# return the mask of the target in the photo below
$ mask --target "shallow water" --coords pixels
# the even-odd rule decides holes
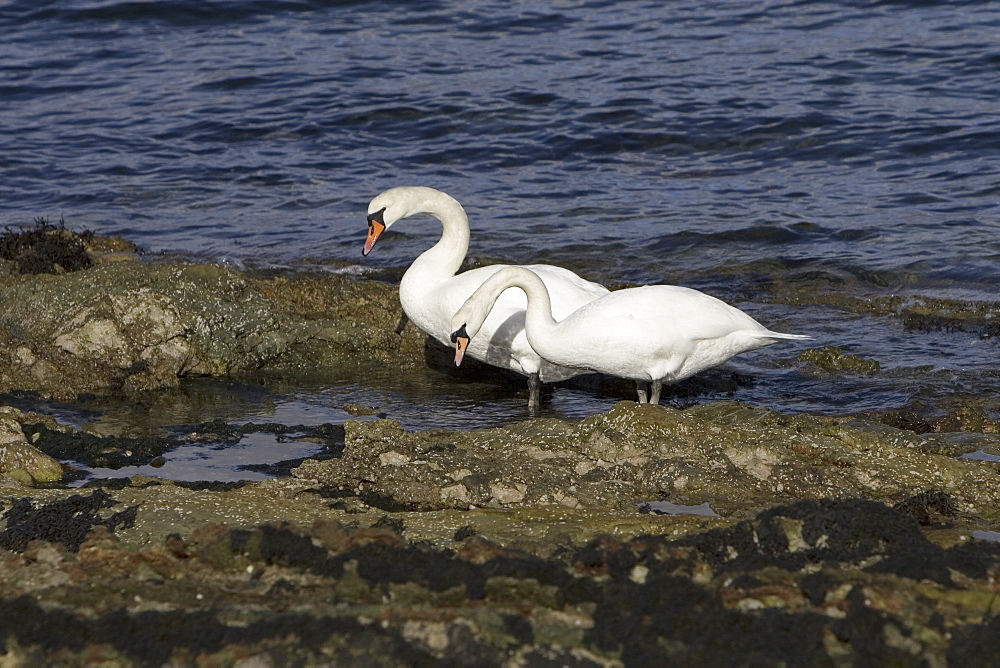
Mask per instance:
[[[148,249],[248,264],[323,267],[352,272],[403,268],[438,237],[436,221],[412,219],[393,228],[364,262],[360,257],[367,201],[389,186],[418,183],[444,189],[465,204],[474,227],[471,256],[489,261],[558,263],[601,282],[678,282],[725,298],[776,329],[814,335],[816,345],[836,345],[881,364],[879,374],[826,376],[799,369],[794,357],[806,346],[781,344],[741,358],[726,367],[754,381],[729,393],[703,393],[682,401],[731,397],[781,410],[839,414],[920,404],[946,409],[970,397],[992,416],[1000,411],[996,340],[974,332],[905,328],[897,318],[858,316],[831,306],[768,303],[773,281],[823,280],[848,293],[916,295],[995,303],[1000,257],[997,88],[1000,5],[988,2],[583,2],[285,2],[72,0],[53,4],[20,0],[0,5],[0,181],[3,185],[2,225],[20,225],[40,216],[135,240]],[[411,428],[472,426],[523,418],[523,390],[433,375],[420,389],[375,378],[339,378],[313,387],[269,388],[175,415],[166,405],[100,407],[98,420],[168,425],[222,416],[238,421],[273,411],[283,422],[302,412],[343,421],[345,403],[370,404]],[[604,409],[619,397],[562,387],[552,394],[549,414],[573,418]]]
[[[190,444],[179,447],[165,454],[161,463],[135,466],[124,466],[117,469],[85,466],[76,462],[68,462],[71,466],[87,472],[88,476],[69,485],[80,486],[93,479],[105,479],[124,478],[139,475],[189,482],[207,481],[228,482],[264,480],[275,476],[270,469],[279,463],[291,460],[299,460],[319,454],[324,448],[314,443],[303,442],[264,433],[246,434],[237,444]]]
[[[644,505],[644,508],[652,512],[675,515],[682,514],[688,514],[715,517],[720,517],[711,507],[708,502],[697,505],[682,505],[664,501],[656,501]]]

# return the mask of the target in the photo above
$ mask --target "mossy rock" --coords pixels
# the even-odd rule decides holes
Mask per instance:
[[[862,375],[872,375],[878,373],[881,367],[878,361],[846,353],[839,347],[825,347],[803,351],[798,356],[798,362],[811,364],[827,372],[834,373],[850,373]]]

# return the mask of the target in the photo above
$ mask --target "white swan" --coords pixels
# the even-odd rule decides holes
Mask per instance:
[[[689,288],[664,285],[646,286],[611,292],[584,305],[558,322],[553,318],[548,290],[535,274],[523,268],[509,267],[494,274],[484,282],[452,318],[452,340],[456,349],[455,365],[461,364],[466,347],[474,341],[498,296],[511,287],[521,288],[527,295],[528,303],[526,327],[528,342],[544,359],[558,365],[583,368],[637,381],[640,404],[646,401],[646,382],[653,383],[649,403],[658,403],[663,382],[675,382],[722,363],[737,354],[772,344],[781,339],[809,339],[809,336],[779,333],[767,329],[745,313],[713,297]]]
[[[413,262],[402,278],[399,289],[401,303],[406,316],[419,328],[445,345],[450,347],[451,317],[478,287],[491,276],[508,265],[491,265],[456,274],[466,256],[470,235],[468,218],[462,206],[451,196],[430,187],[396,187],[383,192],[372,200],[368,208],[369,233],[362,254],[368,254],[384,230],[400,219],[423,213],[437,218],[443,225],[442,239]],[[529,410],[537,411],[539,404],[539,383],[558,381],[589,371],[551,364],[542,359],[530,346],[524,331],[526,299],[522,292],[513,290],[495,298],[496,304],[481,324],[480,335],[467,351],[470,356],[495,366],[511,370],[528,376]],[[557,317],[564,317],[589,301],[607,294],[609,290],[598,284],[584,280],[571,271],[551,265],[530,265],[544,283],[551,296],[552,307]]]

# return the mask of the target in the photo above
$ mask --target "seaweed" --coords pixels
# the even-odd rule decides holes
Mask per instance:
[[[128,528],[134,524],[137,509],[136,505],[104,519],[97,514],[97,510],[115,505],[114,499],[103,490],[98,490],[88,496],[75,495],[36,508],[31,499],[26,497],[15,500],[14,504],[3,516],[8,526],[0,535],[0,548],[19,552],[23,552],[31,540],[44,540],[62,545],[72,552],[77,552],[91,530],[96,526],[103,526],[113,532],[118,525]]]
[[[76,234],[66,229],[65,222],[61,217],[58,226],[43,217],[34,218],[33,226],[16,230],[8,228],[0,234],[0,259],[12,261],[16,264],[17,272],[21,274],[63,273],[77,271],[91,267],[93,262],[86,249],[84,239],[93,233]]]

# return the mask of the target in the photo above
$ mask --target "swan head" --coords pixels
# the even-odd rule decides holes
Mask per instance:
[[[388,226],[384,221],[384,215],[386,210],[384,207],[374,212],[368,214],[367,218],[368,230],[368,234],[363,249],[363,256],[367,256],[370,252],[378,239]]]
[[[476,290],[456,312],[451,321],[451,342],[455,344],[456,352],[455,360],[456,366],[460,365],[470,341],[480,332],[492,309],[499,293],[493,294],[494,284],[502,284],[510,268],[500,271],[493,275]]]
[[[384,231],[400,219],[419,212],[413,209],[418,208],[421,192],[425,188],[405,187],[397,187],[385,191],[374,198],[369,204],[367,217],[368,235],[363,250],[363,255],[367,256]]]
[[[400,186],[385,191],[374,198],[368,206],[368,235],[363,250],[365,256],[369,253],[384,231],[400,219],[422,213],[430,214],[440,219],[445,215],[453,216],[457,214],[464,218],[465,214],[460,204],[449,195],[433,188],[421,186]]]
[[[452,329],[451,340],[456,349],[455,360],[456,367],[460,365],[471,339],[475,337],[482,328],[492,306],[492,302],[486,304],[479,294],[483,290],[479,290],[462,306],[452,319],[451,325]]]
[[[465,323],[456,330],[451,335],[451,340],[455,346],[455,362],[456,366],[460,366],[471,337],[467,332]]]

